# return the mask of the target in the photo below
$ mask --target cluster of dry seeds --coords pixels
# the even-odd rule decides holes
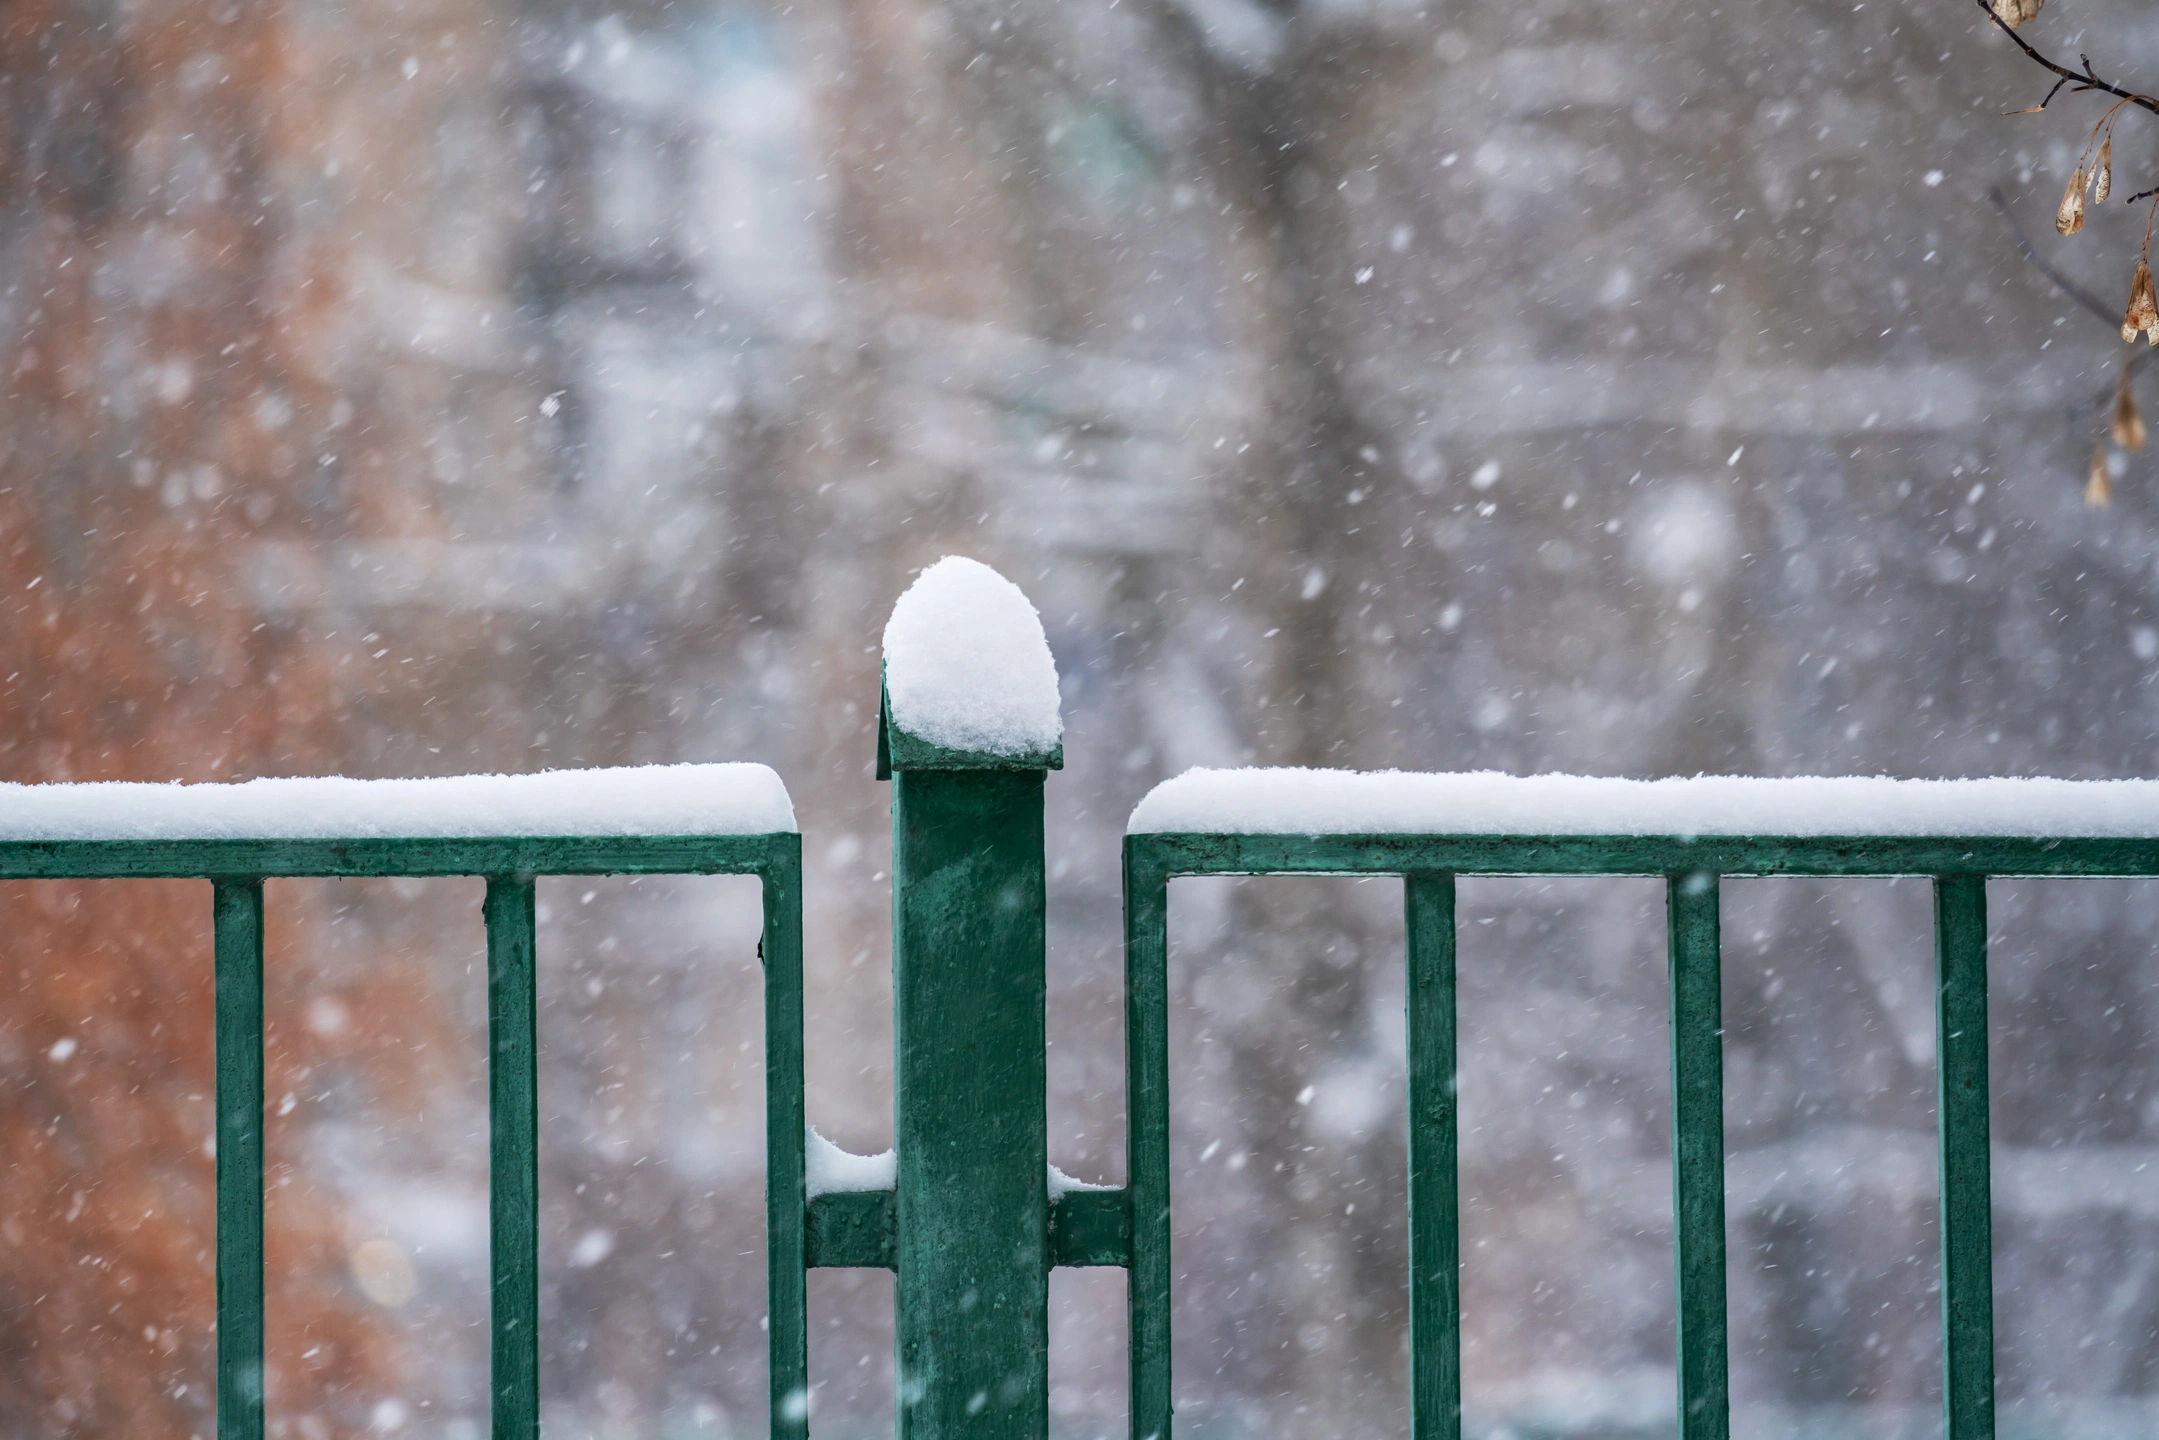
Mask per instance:
[[[2111,148],[2113,127],[2128,99],[2114,104],[2093,128],[2057,209],[2056,228],[2063,237],[2077,235],[2085,223],[2087,202],[2103,203],[2112,191]],[[2107,440],[2126,450],[2141,450],[2146,440],[2145,426],[2132,391],[2130,354],[2123,355],[2107,437],[2095,447],[2088,470],[2085,503],[2098,508],[2111,502]],[[2149,261],[2153,219],[2159,218],[2159,197],[2155,195],[2120,332],[2123,341],[2132,344],[2141,335],[2152,345],[2159,345],[2159,299]],[[2039,0],[1994,0],[1994,13],[2012,28],[2037,13]],[[2012,19],[2002,13],[2006,9],[2015,10],[2020,18]]]

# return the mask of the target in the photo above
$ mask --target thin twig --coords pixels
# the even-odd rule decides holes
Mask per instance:
[[[2041,255],[2014,216],[1999,187],[1992,187],[1988,193],[1988,197],[2023,258],[2065,296],[2106,324],[2109,330],[2115,330],[2119,323],[2111,308],[2068,278]],[[2127,364],[2132,374],[2141,370],[2150,359],[2159,358],[2159,350],[2137,345],[2129,356]],[[2092,402],[2096,408],[2104,409],[2112,403],[2113,391],[2110,387]]]
[[[2094,73],[2087,56],[2079,55],[2085,69],[2082,74],[2056,62],[2039,51],[1997,16],[1988,0],[1974,0],[1992,24],[2015,43],[2030,59],[2069,83],[2076,85],[2079,91],[2098,90],[2134,103],[2152,113],[2159,114],[2159,100],[2120,87],[2104,80]]]
[[[2113,308],[2088,292],[2067,277],[2040,254],[2014,216],[1999,187],[1992,187],[1987,194],[1989,198],[2024,259],[2068,298],[2074,301],[2112,329],[2118,327],[2120,321]]]
[[[2064,86],[2070,82],[2066,79],[2057,79],[2054,85],[2038,105],[2017,110],[2000,112],[2004,117],[2025,114],[2043,112]]]

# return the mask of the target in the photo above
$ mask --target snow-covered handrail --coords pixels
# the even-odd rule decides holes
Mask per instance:
[[[726,762],[413,779],[268,778],[228,784],[92,783],[0,784],[0,841],[199,840],[349,840],[523,837],[742,836],[793,832],[798,827],[781,777],[764,765]]]
[[[1642,780],[1545,774],[1370,772],[1256,768],[1195,769],[1159,784],[1138,803],[1126,826],[1130,834],[1326,835],[1667,836],[2159,838],[2159,781],[2020,778],[1921,780],[1862,777],[1763,778],[1710,776]]]
[[[767,1086],[766,1175],[772,1213],[798,1215],[804,1210],[801,845],[792,806],[779,776],[766,766],[737,762],[416,779],[270,778],[223,784],[94,783],[0,784],[0,873],[11,879],[191,879],[209,881],[216,1131],[216,1400],[221,1434],[265,1434],[264,1069],[264,942],[267,881],[293,877],[465,876],[484,882],[479,915],[486,933],[490,1312],[493,1421],[498,1434],[539,1435],[538,888],[544,877],[611,874],[740,875],[759,881]],[[787,1420],[787,1396],[807,1393],[804,1226],[777,1224],[770,1233],[769,1347],[775,1440],[807,1440],[806,1412]]]

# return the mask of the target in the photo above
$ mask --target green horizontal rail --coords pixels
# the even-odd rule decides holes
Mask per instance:
[[[811,1198],[807,1211],[807,1262],[810,1268],[897,1268],[897,1196],[893,1190],[824,1193]],[[1057,1267],[1121,1267],[1130,1263],[1130,1216],[1125,1189],[1071,1190],[1049,1203],[1048,1242],[1051,1264]]]
[[[890,1190],[825,1193],[809,1199],[806,1227],[806,1265],[811,1268],[867,1268],[896,1269],[896,1193]]]
[[[265,1160],[263,1052],[264,879],[272,878],[432,876],[484,878],[489,1001],[491,1410],[494,1440],[539,1440],[538,1150],[536,877],[548,875],[667,874],[757,876],[761,882],[767,1088],[768,1340],[775,1440],[807,1437],[806,1228],[804,1206],[800,836],[789,832],[749,836],[579,837],[546,836],[406,839],[0,841],[0,879],[206,879],[212,881],[216,1148],[216,1419],[218,1440],[263,1440],[265,1433],[263,1206]]]
[[[1988,1132],[1985,881],[1992,876],[2159,876],[2159,839],[1978,837],[1271,835],[1176,833],[1128,835],[1125,846],[1131,1411],[1133,1440],[1168,1440],[1172,1433],[1169,1112],[1167,1023],[1168,881],[1198,875],[1398,875],[1405,879],[1412,1440],[1459,1440],[1461,1428],[1455,997],[1455,882],[1459,876],[1644,876],[1665,880],[1671,978],[1677,1383],[1680,1440],[1726,1440],[1730,1437],[1719,884],[1725,876],[1932,877],[1935,883],[1939,1045],[1945,1440],[1993,1440],[1995,1379]]]
[[[1131,1248],[1129,1193],[1125,1189],[1070,1190],[1050,1203],[1049,1244],[1052,1264],[1059,1267],[1119,1267],[1129,1265]]]
[[[514,837],[382,839],[0,841],[0,879],[197,878],[216,876],[295,878],[468,877],[495,875],[714,874],[765,874],[788,845],[799,849],[799,835],[787,832],[748,836]]]
[[[1162,875],[1303,874],[1374,875],[1437,872],[1485,876],[1607,875],[1652,877],[1699,872],[1731,877],[1783,876],[1880,877],[1973,874],[1995,877],[2104,876],[2159,877],[2159,839],[2083,838],[2079,839],[1892,837],[1483,836],[1426,835],[1308,836],[1164,833],[1127,836],[1128,854],[1137,852],[1149,872]]]

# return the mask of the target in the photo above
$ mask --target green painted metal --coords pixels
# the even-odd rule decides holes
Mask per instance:
[[[812,1198],[807,1209],[807,1263],[810,1268],[897,1268],[897,1196],[894,1190],[828,1193]],[[1071,1191],[1049,1203],[1048,1245],[1052,1267],[1111,1267],[1127,1265],[1130,1254],[1130,1216],[1125,1189]]]
[[[1923,876],[1964,873],[1997,876],[2159,876],[2159,839],[2088,839],[1877,837],[1495,836],[1451,835],[1300,836],[1166,833],[1127,837],[1164,875],[1239,874],[1326,874],[1359,875],[1449,872],[1461,875],[1593,875],[1650,877],[1699,872],[1728,876]]]
[[[1945,1440],[1992,1440],[1994,1433],[1994,1372],[1988,1059],[1986,881],[1982,875],[1951,875],[1935,880],[1939,1170],[1942,1248]]]
[[[536,1440],[539,1434],[538,1139],[535,889],[531,876],[497,876],[488,878],[483,906],[488,948],[490,1151],[491,1387],[494,1440]]]
[[[1459,1440],[1461,1429],[1460,1306],[1456,988],[1456,895],[1453,875],[1420,873],[1405,877],[1404,890],[1407,973],[1409,1290],[1412,1440]]]
[[[764,927],[759,952],[764,971],[766,1086],[769,1434],[773,1440],[805,1440],[809,1432],[806,1270],[809,1264],[805,1185],[806,1117],[803,1032],[802,889],[800,835],[771,836],[770,859],[761,869]]]
[[[898,1158],[896,1329],[901,1440],[1043,1440],[1047,1433],[1048,1213],[1046,1175],[1045,893],[1042,771],[899,769],[893,779],[895,1130]]]
[[[1681,1440],[1728,1440],[1729,1421],[1719,884],[1715,874],[1696,872],[1668,877],[1667,888],[1673,1087],[1673,1152],[1679,1394]]]
[[[322,877],[659,874],[774,874],[783,844],[799,844],[799,837],[789,834],[690,836],[416,838],[410,839],[0,841],[0,879],[63,878],[192,878],[216,876]]]
[[[897,1202],[894,1190],[826,1193],[812,1198],[807,1209],[807,1266],[814,1268],[868,1268],[897,1269]]]
[[[2159,875],[2159,840],[1873,837],[1140,835],[1126,839],[1128,1188],[1046,1193],[1043,782],[1062,754],[1012,758],[945,752],[883,726],[879,769],[893,778],[897,1190],[806,1197],[800,836],[0,843],[0,877],[214,878],[217,1098],[219,1440],[263,1437],[262,876],[473,875],[487,877],[494,1434],[501,1440],[538,1440],[536,875],[620,873],[755,874],[762,882],[767,1091],[768,1308],[772,1437],[808,1440],[807,1269],[869,1265],[897,1271],[901,1435],[912,1440],[1042,1440],[1046,1435],[1047,1277],[1052,1265],[1128,1267],[1133,1440],[1172,1435],[1167,946],[1168,880],[1196,874],[1394,874],[1406,879],[1412,1440],[1460,1440],[1461,1420],[1455,888],[1457,875],[1646,875],[1666,878],[1673,1018],[1675,1235],[1681,1440],[1728,1440],[1718,886],[1721,875],[1934,876],[1937,916],[1946,1440],[1993,1440],[1993,1369],[1987,1079],[1985,878],[1989,875]]]
[[[1459,1436],[1458,1202],[1455,1191],[1453,884],[1458,875],[1642,876],[1666,879],[1673,1015],[1675,1240],[1682,1440],[1727,1440],[1729,1420],[1718,887],[1721,876],[1934,877],[1938,966],[1946,1440],[1992,1440],[1994,1378],[1987,1072],[1985,879],[1990,876],[2159,876],[2159,840],[2110,838],[1689,836],[1265,835],[1170,833],[1127,836],[1125,848],[1130,1245],[1131,1433],[1135,1440],[1168,1440],[1171,1431],[1167,968],[1168,881],[1186,875],[1403,875],[1406,883],[1410,1073],[1411,1392],[1414,1440]]]
[[[214,1017],[216,1147],[217,1428],[219,1440],[262,1440],[265,1429],[263,1226],[264,1127],[263,1021],[263,883],[257,878],[220,878],[213,883]]]
[[[1124,1189],[1070,1190],[1049,1205],[1049,1243],[1053,1266],[1082,1267],[1124,1266],[1129,1263],[1131,1245],[1129,1195]]]
[[[262,877],[477,876],[488,879],[484,908],[489,958],[493,1435],[538,1440],[538,1380],[536,997],[535,875],[744,874],[762,880],[768,1094],[769,1321],[775,1440],[802,1440],[807,1435],[806,1230],[804,1209],[800,835],[789,833],[718,836],[534,836],[411,839],[0,841],[0,878],[209,878],[213,881],[216,1113],[218,1440],[263,1440],[264,1395]]]
[[[1132,1440],[1170,1440],[1173,1420],[1170,1347],[1172,1298],[1167,995],[1167,935],[1169,866],[1163,850],[1145,837],[1128,837],[1125,847],[1127,1130],[1131,1249],[1128,1272],[1129,1423]]]

